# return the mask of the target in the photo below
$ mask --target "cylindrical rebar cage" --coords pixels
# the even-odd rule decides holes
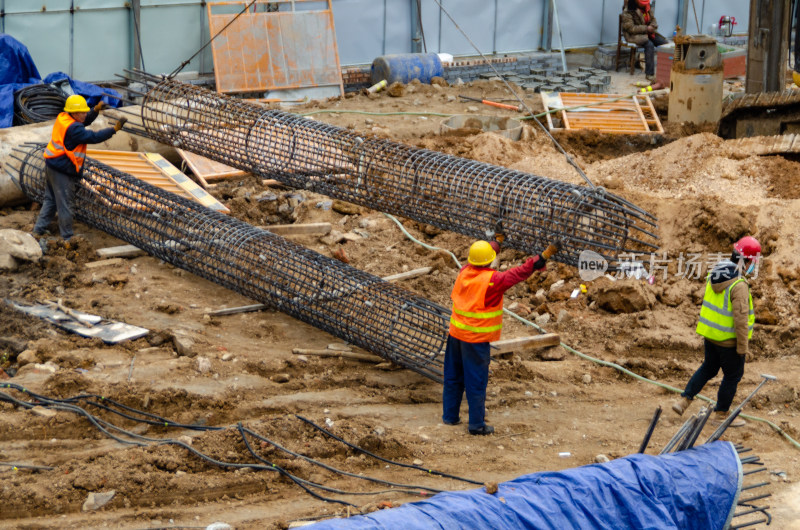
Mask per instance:
[[[398,215],[482,240],[495,231],[506,235],[504,245],[533,255],[555,240],[561,241],[561,250],[554,259],[577,267],[581,251],[590,250],[602,255],[614,270],[622,254],[655,250],[655,218],[627,201],[598,188],[578,186],[472,160],[407,146],[378,138],[364,138],[351,131],[278,110],[273,110],[177,81],[136,73],[135,78],[148,86],[141,110],[142,125],[125,126],[131,131],[267,178],[272,178],[292,187],[302,188],[384,212]]]
[[[449,310],[377,277],[293,243],[267,231],[219,213],[160,189],[91,159],[87,159],[82,179],[75,192],[75,216],[78,220],[143,249],[153,256],[258,301],[386,359],[437,381],[441,381],[442,356],[448,332]],[[9,173],[17,178],[24,193],[33,201],[42,202],[46,180],[42,145],[27,145],[11,154],[20,162],[18,169],[9,164]]]

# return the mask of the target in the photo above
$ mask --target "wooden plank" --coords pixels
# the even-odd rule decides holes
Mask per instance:
[[[424,267],[384,277],[383,278],[384,281],[390,281],[388,282],[410,279],[414,278],[428,274],[432,271],[432,267]]]
[[[385,360],[377,356],[372,355],[323,349],[322,350],[312,349],[294,348],[291,353],[298,355],[304,355],[324,357],[336,357],[367,362],[377,363],[383,363]]]
[[[216,310],[211,311],[207,313],[210,316],[222,316],[236,314],[240,313],[258,311],[268,307],[264,304],[253,304],[249,305],[231,308],[227,308]]]
[[[85,265],[85,268],[92,269],[106,266],[119,265],[125,261],[121,258],[113,258],[111,259],[107,259],[96,261],[90,262]]]
[[[102,258],[130,258],[148,254],[143,250],[131,245],[120,245],[122,246],[108,247],[97,250],[98,256]]]
[[[295,224],[263,226],[262,228],[271,232],[277,235],[286,236],[323,236],[329,234],[332,228],[332,224],[324,222],[324,223]]]
[[[209,159],[196,154],[185,151],[181,149],[176,149],[180,157],[185,161],[187,165],[205,188],[209,187],[209,180],[217,180],[242,176],[246,174],[246,172]]]
[[[523,337],[512,339],[499,340],[491,343],[491,353],[493,356],[514,351],[525,351],[550,347],[559,345],[561,342],[560,336],[557,334],[550,333],[541,335]]]

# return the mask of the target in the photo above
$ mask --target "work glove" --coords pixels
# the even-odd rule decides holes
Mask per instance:
[[[557,240],[556,242],[552,243],[540,254],[542,258],[546,259],[550,259],[560,248],[560,244]]]
[[[94,111],[98,113],[108,108],[108,106],[105,102],[101,101],[100,100],[93,108]]]
[[[534,264],[534,270],[539,270],[543,269],[546,265],[546,261],[552,257],[560,248],[560,242],[556,242],[551,244],[541,253],[537,256],[537,260]]]
[[[126,117],[121,117],[114,126],[115,132],[119,132],[127,121],[128,121]]]
[[[497,233],[494,237],[495,241],[499,244],[501,244],[503,243],[505,239],[505,235],[501,233]]]

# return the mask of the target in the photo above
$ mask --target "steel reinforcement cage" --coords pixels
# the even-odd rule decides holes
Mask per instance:
[[[441,383],[442,357],[448,333],[449,310],[377,277],[288,241],[279,236],[232,218],[160,189],[87,157],[82,180],[75,193],[75,218],[140,248],[157,258],[260,302],[397,364]],[[41,203],[44,197],[45,179],[44,146],[28,144],[17,149],[11,155],[20,165],[9,163],[7,170],[30,199]]]
[[[364,138],[354,132],[283,111],[270,109],[185,83],[140,72],[129,72],[129,80],[145,83],[139,124],[128,123],[127,130],[266,178],[387,213],[399,215],[481,240],[501,231],[506,237],[503,245],[534,255],[556,239],[562,246],[554,259],[577,267],[581,251],[591,250],[603,257],[614,271],[626,255],[655,250],[655,217],[631,203],[600,188],[578,186],[472,160],[408,146],[374,137]]]

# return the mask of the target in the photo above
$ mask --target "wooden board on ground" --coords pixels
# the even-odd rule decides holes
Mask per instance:
[[[548,333],[546,334],[508,339],[496,341],[491,343],[491,355],[498,355],[513,352],[517,352],[545,348],[559,345],[561,341],[559,334]]]
[[[432,271],[432,267],[424,267],[416,269],[384,277],[383,278],[384,281],[388,281],[390,282],[411,279],[428,274]]]
[[[664,130],[650,98],[646,93],[627,96],[619,94],[601,94],[557,92],[541,92],[549,129],[554,131],[567,130],[594,129],[605,133],[628,134],[663,134]],[[554,116],[561,119],[561,126],[555,126]]]
[[[197,154],[185,151],[178,148],[176,150],[179,155],[205,188],[209,188],[209,182],[244,176],[246,172],[209,159]]]
[[[126,152],[89,149],[86,154],[91,158],[135,177],[154,186],[198,203],[211,209],[224,213],[230,213],[230,210],[184,174],[160,155],[155,153]]]
[[[124,260],[118,257],[118,258],[105,259],[97,261],[86,263],[85,268],[90,269],[102,267],[122,264]]]
[[[294,224],[280,225],[272,225],[259,227],[278,235],[285,237],[298,236],[324,236],[331,232],[332,224],[324,222],[322,223]]]
[[[97,255],[101,258],[128,258],[142,256],[148,254],[143,250],[133,245],[120,245],[122,246],[108,247],[97,250]]]
[[[293,354],[324,357],[335,357],[375,363],[383,363],[384,359],[375,355],[325,349],[310,349],[296,348],[292,350]]]

